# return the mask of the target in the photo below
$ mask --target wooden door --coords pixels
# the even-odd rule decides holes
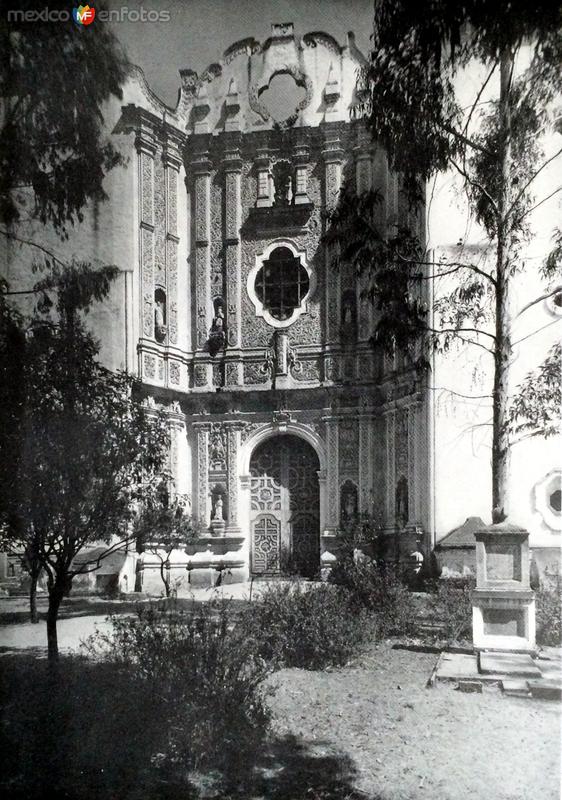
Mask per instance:
[[[251,571],[253,575],[274,575],[286,570],[311,577],[317,573],[319,568],[319,489],[317,472],[319,467],[317,455],[310,445],[298,437],[285,435],[269,439],[257,448],[252,457],[250,466],[251,482],[251,506],[250,513],[252,537],[251,546]]]

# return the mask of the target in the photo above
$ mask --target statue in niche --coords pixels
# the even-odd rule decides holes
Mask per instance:
[[[212,358],[221,350],[225,347],[226,343],[225,327],[224,308],[222,298],[217,298],[214,302],[214,315],[208,341],[208,349]]]
[[[224,494],[224,487],[219,485],[214,487],[211,498],[212,502],[211,515],[211,527],[213,534],[218,535],[224,533],[225,527]]]
[[[164,342],[166,335],[166,300],[164,292],[161,290],[156,290],[155,294],[154,313],[154,336],[157,342],[162,343]]]
[[[355,340],[357,329],[357,310],[355,294],[353,290],[347,290],[342,294],[341,313],[341,335],[344,340]]]
[[[353,482],[347,479],[341,488],[340,504],[341,512],[341,519],[343,524],[350,524],[357,520],[358,514],[358,493],[357,488]]]
[[[273,170],[274,192],[274,206],[281,207],[291,206],[293,199],[293,187],[292,168],[290,163],[286,161],[280,161],[275,165]]]

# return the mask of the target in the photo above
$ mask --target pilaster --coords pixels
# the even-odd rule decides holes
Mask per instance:
[[[326,426],[327,466],[327,489],[328,495],[326,528],[328,532],[335,533],[339,526],[339,424],[338,419],[330,416],[324,418]]]
[[[226,271],[226,318],[228,346],[233,347],[239,347],[241,340],[241,248],[240,237],[241,215],[241,179],[242,163],[238,146],[234,146],[226,151],[223,163],[225,178],[225,228],[226,234],[225,249]]]

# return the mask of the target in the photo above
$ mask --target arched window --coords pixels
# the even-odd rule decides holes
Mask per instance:
[[[287,247],[280,246],[273,250],[269,259],[264,261],[255,278],[255,293],[259,301],[274,319],[284,321],[290,318],[296,309],[300,307],[310,288],[310,282],[308,274],[301,262]]]

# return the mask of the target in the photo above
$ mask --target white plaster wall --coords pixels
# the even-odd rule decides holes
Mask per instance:
[[[491,400],[482,396],[471,400],[454,395],[447,390],[473,396],[491,394],[491,357],[474,345],[452,349],[448,355],[435,355],[433,376],[435,458],[435,532],[438,539],[470,516],[478,515],[489,522],[491,510]],[[462,188],[462,181],[455,172],[438,175],[428,186],[427,224],[428,245],[437,260],[440,256],[486,264],[486,238],[479,225],[468,214]],[[512,450],[508,511],[511,519],[529,528],[532,548],[560,548],[561,533],[548,529],[534,508],[533,490],[535,485],[550,471],[561,466],[562,442],[558,439],[533,438],[516,445]],[[514,322],[513,341],[517,343],[511,376],[512,388],[541,363],[552,344],[561,336],[560,320],[541,302]],[[514,280],[514,313],[542,291],[538,268],[552,247],[552,233],[562,217],[560,193],[543,204],[529,216],[533,235],[521,254],[527,271]],[[534,191],[537,200],[547,196],[559,185],[562,159],[558,158],[535,182]],[[462,102],[469,103],[481,84],[482,70],[470,68],[459,79]],[[562,146],[562,136],[552,135],[545,144],[546,159]]]

